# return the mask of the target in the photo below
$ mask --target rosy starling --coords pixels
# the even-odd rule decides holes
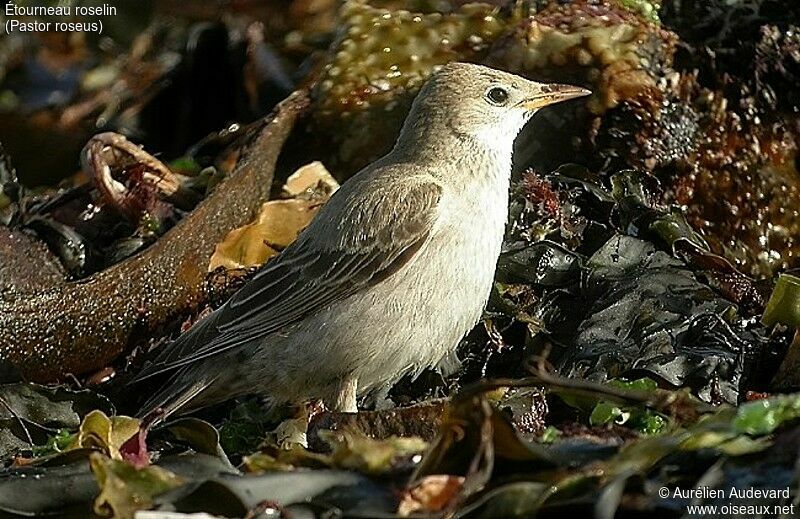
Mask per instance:
[[[298,404],[320,398],[330,409],[355,412],[359,395],[387,388],[400,377],[440,363],[479,320],[490,292],[506,225],[513,142],[524,124],[542,107],[590,93],[585,89],[564,85],[539,83],[478,65],[451,62],[435,72],[418,93],[393,150],[346,181],[292,245],[270,261],[225,304],[160,351],[137,377],[139,381],[169,371],[172,380],[144,406],[144,413],[159,409],[162,417],[179,410],[184,412],[252,392],[268,396],[270,402]]]

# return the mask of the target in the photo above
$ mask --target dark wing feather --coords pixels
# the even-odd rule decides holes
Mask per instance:
[[[435,221],[442,188],[429,177],[409,177],[388,191],[380,177],[365,180],[354,179],[350,189],[340,189],[296,242],[270,262],[223,306],[162,350],[152,363],[136,376],[135,382],[223,352],[252,340],[267,336],[338,300],[345,298],[389,276],[407,262],[425,241]]]

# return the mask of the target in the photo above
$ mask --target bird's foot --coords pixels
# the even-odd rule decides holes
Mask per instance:
[[[308,447],[307,436],[308,425],[315,415],[322,413],[325,409],[321,400],[315,400],[293,407],[292,417],[283,421],[272,431],[271,435],[279,447],[288,450],[296,446]]]
[[[308,447],[307,435],[308,425],[311,416],[309,407],[305,405],[301,405],[296,408],[297,410],[293,417],[283,421],[276,428],[273,432],[275,439],[277,445],[282,449],[290,450],[296,446]]]

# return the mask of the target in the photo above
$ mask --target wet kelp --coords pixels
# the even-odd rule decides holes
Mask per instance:
[[[324,455],[299,449],[280,450],[266,444],[236,469],[221,450],[218,435],[211,425],[196,419],[184,419],[149,433],[146,440],[134,441],[141,433],[114,435],[137,422],[132,419],[112,419],[98,411],[78,410],[83,419],[76,433],[62,433],[33,459],[21,459],[0,478],[0,509],[9,514],[85,516],[90,509],[98,516],[132,517],[136,510],[152,508],[164,511],[203,512],[237,516],[274,511],[319,517],[334,512],[349,516],[409,515],[415,513],[472,517],[551,517],[569,512],[608,518],[623,512],[635,518],[656,512],[665,517],[679,517],[691,502],[714,504],[711,494],[696,501],[672,491],[704,484],[714,489],[755,488],[774,491],[769,503],[788,506],[798,447],[796,431],[790,424],[799,417],[797,395],[754,401],[738,407],[710,407],[681,392],[660,391],[644,380],[607,386],[584,381],[562,379],[543,372],[528,379],[498,381],[469,387],[447,404],[437,436],[420,456],[425,444],[419,440],[393,438],[381,441],[350,434],[328,437],[330,452]],[[546,387],[551,413],[546,418],[559,426],[532,436],[521,436],[513,422],[496,405],[498,394],[522,390],[532,385]],[[602,409],[622,410],[614,426],[587,426],[578,432],[553,416],[570,409],[576,410],[573,423],[587,422]],[[642,412],[659,419],[659,429],[646,433],[637,432],[629,417]],[[150,463],[133,464],[139,447],[160,452]],[[54,395],[43,394],[33,405],[47,410]],[[38,418],[20,412],[32,428]],[[657,492],[662,486],[671,489],[667,499]],[[743,497],[730,500],[743,506],[749,501]],[[61,395],[73,400],[79,395]]]
[[[698,281],[690,270],[680,261],[650,244],[633,238],[620,236],[613,238],[586,261],[586,289],[578,291],[574,300],[567,296],[558,302],[566,306],[584,304],[584,316],[561,312],[551,327],[557,341],[565,345],[564,357],[559,364],[564,375],[577,378],[602,379],[645,373],[679,387],[693,387],[707,400],[737,402],[741,388],[748,387],[742,377],[750,357],[761,349],[761,343],[753,337],[740,338],[725,317],[735,311],[735,306]],[[581,322],[575,330],[574,321]]]
[[[699,235],[687,224],[680,212],[659,204],[658,184],[652,177],[629,171],[612,175],[610,191],[593,181],[587,170],[571,166],[542,177],[528,172],[516,188],[517,199],[510,238],[498,265],[498,278],[502,283],[498,308],[508,305],[525,323],[529,341],[541,343],[545,337],[553,346],[548,358],[562,374],[576,378],[605,381],[620,377],[645,375],[676,387],[689,387],[705,401],[737,403],[755,383],[752,373],[770,371],[762,357],[767,353],[768,331],[751,320],[764,309],[758,287],[723,258],[713,254]]]

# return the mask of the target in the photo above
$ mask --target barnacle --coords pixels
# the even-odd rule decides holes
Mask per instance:
[[[589,102],[589,109],[596,114],[601,114],[625,100],[638,95],[657,93],[657,80],[671,67],[676,41],[675,35],[643,17],[638,13],[613,2],[593,0],[578,0],[568,4],[552,3],[518,26],[515,31],[497,43],[490,53],[487,64],[540,80],[574,81],[591,85],[595,93]]]
[[[659,22],[659,17],[658,12],[661,6],[660,0],[651,1],[645,0],[618,0],[619,4],[626,8],[639,13],[645,18],[655,22]]]
[[[432,12],[428,13],[403,10],[391,10],[356,1],[350,1],[343,6],[341,14],[347,26],[339,40],[334,58],[325,68],[318,92],[320,113],[352,114],[368,109],[373,104],[391,101],[398,92],[417,90],[435,67],[456,59],[463,59],[484,49],[493,38],[503,31],[506,24],[498,15],[496,8],[488,4],[468,4],[451,13]]]

